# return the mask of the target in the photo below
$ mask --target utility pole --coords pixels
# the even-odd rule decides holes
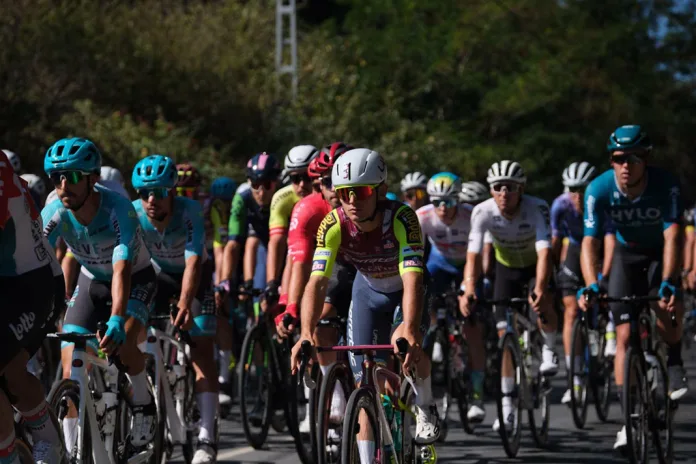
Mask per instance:
[[[292,81],[292,98],[296,98],[298,83],[297,58],[296,8],[296,0],[276,0],[276,71],[280,81],[282,76],[290,73]]]

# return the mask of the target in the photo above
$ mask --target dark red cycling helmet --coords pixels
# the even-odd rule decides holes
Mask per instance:
[[[307,169],[308,176],[311,178],[318,178],[325,174],[329,170],[319,165],[319,160],[318,162],[319,157],[314,157],[316,158],[312,159]]]
[[[182,163],[176,165],[178,173],[178,179],[176,187],[199,187],[202,183],[202,177],[199,171],[189,163]]]
[[[337,158],[344,153],[355,148],[342,142],[335,142],[331,144],[323,147],[318,157],[318,167],[330,170],[333,166]]]

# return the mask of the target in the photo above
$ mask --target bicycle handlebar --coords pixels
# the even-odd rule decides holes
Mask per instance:
[[[642,296],[633,295],[621,297],[601,296],[601,295],[597,297],[597,301],[601,303],[621,303],[633,305],[637,305],[643,303],[657,302],[662,300],[662,298],[656,295]],[[673,328],[676,328],[678,324],[676,314],[673,310],[670,314],[671,324]],[[671,297],[671,293],[668,292],[667,298]]]
[[[493,305],[512,306],[512,307],[528,305],[529,303],[528,299],[526,298],[512,297],[514,298],[506,298],[495,300],[481,300],[488,304]],[[542,324],[546,324],[547,320],[544,314],[538,313],[540,319]],[[530,295],[534,301],[536,299],[536,295],[533,291]]]

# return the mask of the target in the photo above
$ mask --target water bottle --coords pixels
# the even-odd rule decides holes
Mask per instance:
[[[658,386],[657,381],[657,376],[655,374],[658,364],[657,358],[651,354],[645,353],[644,355],[646,363],[648,368],[646,373],[648,382],[652,391],[656,390]]]
[[[176,378],[174,390],[174,396],[175,400],[182,401],[184,400],[184,392],[185,374],[185,370],[183,366],[179,365],[173,365],[173,370]]]
[[[112,392],[104,392],[102,395],[102,400],[105,407],[105,416],[102,425],[102,432],[106,435],[112,435],[115,430],[116,420],[118,401],[117,394]]]
[[[589,330],[588,333],[589,342],[589,346],[592,358],[597,356],[599,351],[598,334],[596,330]]]

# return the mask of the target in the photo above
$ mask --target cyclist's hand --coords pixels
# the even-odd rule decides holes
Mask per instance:
[[[578,304],[583,311],[587,311],[588,308],[593,304],[593,300],[600,294],[600,289],[599,284],[596,282],[586,287],[582,288],[578,290],[576,296]]]
[[[240,288],[240,292],[248,292],[252,290],[253,288],[253,280],[248,280],[244,282],[244,283]],[[246,301],[250,296],[244,293],[239,293],[238,298],[239,301]]]
[[[270,306],[275,305],[278,301],[280,296],[279,292],[280,286],[279,282],[273,280],[268,282],[264,291],[264,298]]]
[[[421,345],[421,338],[418,334],[411,330],[405,330],[401,331],[396,331],[392,337],[392,344],[394,349],[394,353],[397,354],[399,350],[396,343],[396,339],[403,337],[409,342],[409,349],[402,366],[403,371],[407,373],[416,368],[416,366],[420,361],[426,355],[423,351]]]
[[[528,295],[529,304],[536,313],[539,313],[542,307],[544,300],[545,302],[546,293],[545,289],[541,288],[536,288],[533,292]],[[531,298],[534,296],[536,298]]]
[[[172,317],[172,324],[176,327],[182,330],[190,330],[193,325],[193,318],[191,314],[191,309],[184,303],[180,302],[177,306],[178,310],[176,318]]]
[[[668,280],[663,280],[658,291],[658,295],[661,299],[658,303],[661,309],[670,312],[674,311],[675,307],[677,291],[676,286]]]
[[[100,348],[108,355],[115,354],[126,339],[125,320],[122,316],[112,315],[106,324],[107,328],[106,332],[100,340]]]
[[[296,316],[287,311],[276,316],[274,320],[276,324],[276,329],[278,336],[282,339],[284,339],[291,335],[295,329],[297,325]],[[286,328],[285,326],[284,319],[286,315],[290,315],[292,318],[292,322]]]
[[[309,341],[312,346],[312,352],[310,362],[308,365],[310,365],[315,361],[316,357],[316,352],[314,348],[314,340],[310,337],[301,336],[297,343],[293,347],[291,353],[291,373],[294,375],[299,371],[302,360],[301,346],[304,341]]]
[[[459,306],[460,312],[464,318],[469,317],[469,316],[474,308],[477,299],[475,293],[466,291],[463,295],[459,295]]]

